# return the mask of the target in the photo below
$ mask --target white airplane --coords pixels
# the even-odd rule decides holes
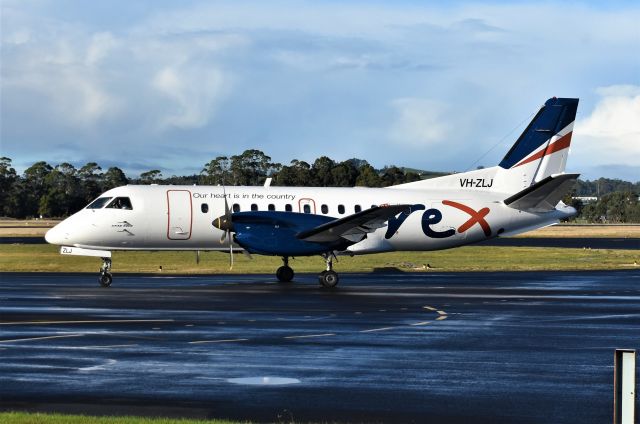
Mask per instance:
[[[333,259],[339,254],[355,255],[395,251],[426,251],[452,248],[499,236],[511,235],[555,224],[561,219],[574,216],[577,210],[560,202],[580,174],[564,174],[579,99],[553,98],[546,102],[499,164],[493,167],[383,188],[366,188],[272,187],[268,185],[256,187],[128,185],[109,190],[86,207],[49,230],[45,237],[47,242],[61,246],[61,254],[102,257],[103,262],[99,279],[101,286],[111,286],[111,252],[131,250],[189,250],[194,251],[229,250],[233,262],[233,248],[240,248],[249,253],[282,257],[284,263],[275,273],[280,282],[293,280],[294,272],[288,263],[289,257],[322,255],[327,267],[318,277],[322,287],[335,287],[339,276],[333,269]]]

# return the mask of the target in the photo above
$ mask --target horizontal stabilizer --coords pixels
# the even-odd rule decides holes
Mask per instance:
[[[391,206],[377,206],[354,214],[349,216],[331,221],[318,226],[310,230],[303,231],[297,234],[297,238],[301,240],[321,243],[332,242],[342,238],[355,242],[362,240],[367,234],[385,226],[386,221],[400,213],[408,209],[412,205],[395,205]]]
[[[531,212],[548,212],[554,210],[562,198],[572,187],[580,174],[560,174],[550,176],[506,199],[504,203],[508,206],[515,209]]]

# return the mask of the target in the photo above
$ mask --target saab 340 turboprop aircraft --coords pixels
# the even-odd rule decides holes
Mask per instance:
[[[355,255],[394,251],[426,251],[452,248],[507,234],[511,235],[554,224],[576,213],[575,209],[560,202],[580,174],[564,174],[579,99],[553,97],[544,104],[498,166],[383,188],[270,187],[268,183],[260,187],[128,185],[109,190],[82,210],[63,221],[46,233],[47,242],[61,246],[61,254],[101,257],[103,261],[98,282],[105,287],[111,284],[111,252],[117,250],[229,250],[233,261],[233,248],[242,248],[248,253],[281,256],[284,264],[275,273],[280,282],[289,282],[295,277],[288,258],[298,256],[321,255],[326,262],[326,269],[318,275],[322,287],[334,287],[339,282],[331,260],[339,254]]]

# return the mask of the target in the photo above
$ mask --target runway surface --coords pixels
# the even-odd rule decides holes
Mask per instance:
[[[272,276],[159,276],[117,275],[110,289],[98,288],[95,274],[0,274],[0,409],[229,418],[257,421],[441,422],[454,423],[542,422],[587,423],[609,422],[612,415],[613,377],[613,352],[615,348],[640,348],[640,271],[595,272],[368,274],[344,274],[336,290],[320,290],[315,275],[301,275],[294,284],[277,284]]]

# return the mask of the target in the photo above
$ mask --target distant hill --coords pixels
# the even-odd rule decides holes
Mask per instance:
[[[405,173],[410,173],[408,172],[415,173],[419,175],[420,175],[421,179],[428,179],[449,175],[452,173],[445,172],[431,171],[412,168],[406,167],[400,167],[401,170]]]

